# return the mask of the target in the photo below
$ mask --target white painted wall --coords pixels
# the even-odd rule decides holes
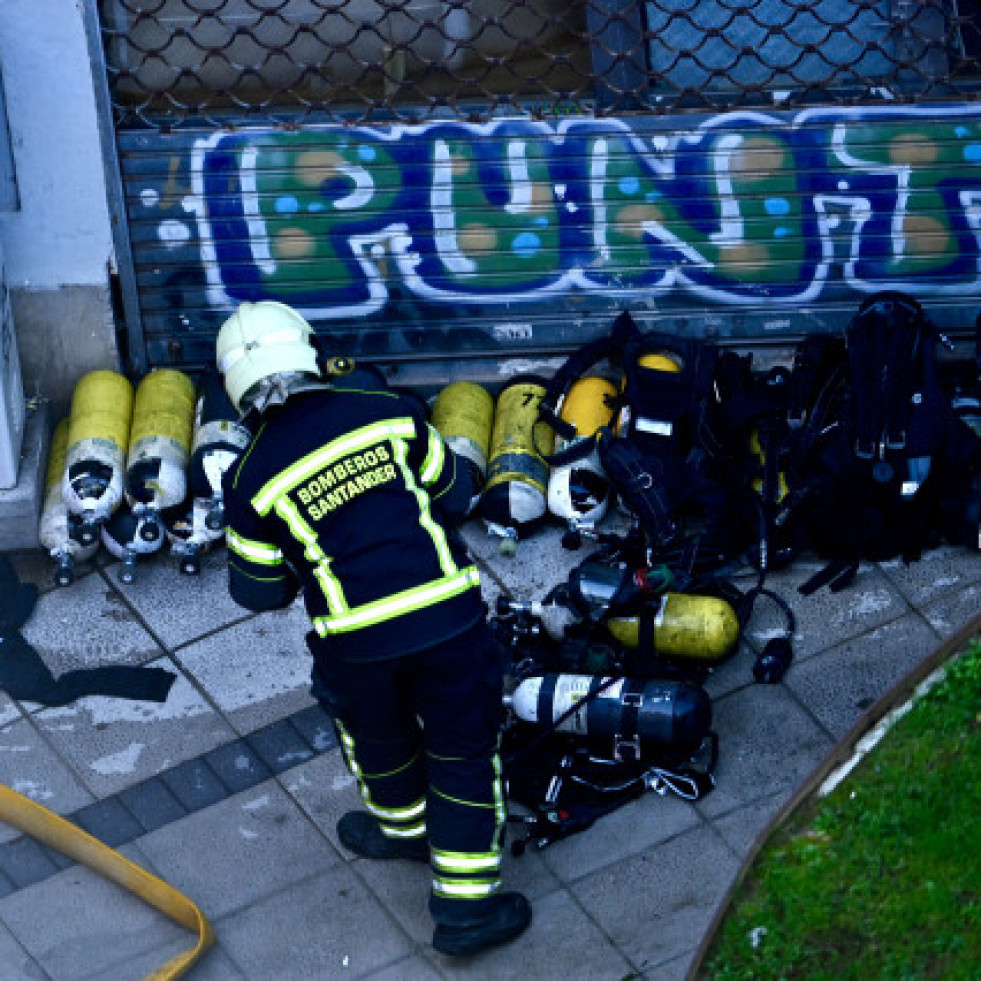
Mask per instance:
[[[83,0],[0,0],[0,70],[3,76],[12,146],[20,197],[20,211],[0,216],[0,225],[8,284],[11,289],[46,290],[66,286],[106,286],[113,249],[100,140],[82,11]]]

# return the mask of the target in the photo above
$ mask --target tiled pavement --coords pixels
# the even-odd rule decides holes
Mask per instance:
[[[227,598],[223,551],[207,556],[201,577],[183,577],[163,554],[146,560],[133,584],[122,584],[107,556],[82,569],[72,587],[53,588],[49,562],[41,552],[11,554],[21,579],[41,585],[42,595],[22,634],[55,673],[112,663],[165,666],[178,677],[162,705],[91,696],[57,709],[13,700],[0,690],[0,780],[75,822],[190,896],[215,926],[218,943],[190,973],[198,979],[427,978],[683,978],[717,905],[760,830],[869,705],[981,608],[981,555],[941,548],[908,567],[899,562],[864,565],[855,584],[845,592],[800,598],[795,589],[817,566],[804,560],[767,581],[793,604],[798,624],[794,664],[779,686],[755,685],[750,670],[755,653],[779,626],[770,607],[763,605],[750,623],[740,650],[707,680],[721,749],[715,790],[696,803],[650,794],[610,815],[579,836],[505,860],[506,885],[526,892],[534,903],[534,924],[522,939],[469,961],[453,961],[431,950],[425,866],[357,860],[338,844],[333,825],[356,801],[355,788],[341,761],[331,726],[309,695],[302,608],[252,616]],[[188,934],[137,898],[0,824],[0,979],[141,978],[190,943]],[[522,598],[541,598],[583,555],[562,551],[556,529],[543,530],[507,559],[477,521],[463,530],[482,568],[489,602],[504,588]]]

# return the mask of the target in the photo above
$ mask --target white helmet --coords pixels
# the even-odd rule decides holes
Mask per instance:
[[[313,328],[294,308],[275,301],[261,301],[255,303],[245,302],[224,322],[217,335],[216,348],[218,367],[223,376],[226,390],[235,408],[242,412],[242,397],[258,382],[273,375],[293,373],[319,375],[316,350],[312,342]]]

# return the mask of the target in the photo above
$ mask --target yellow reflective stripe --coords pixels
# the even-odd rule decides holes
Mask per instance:
[[[430,499],[427,493],[418,486],[407,460],[408,454],[408,445],[404,443],[394,445],[395,459],[402,472],[406,486],[415,497],[419,508],[419,525],[428,533],[436,550],[442,572],[447,576],[455,574],[458,570],[452,556],[445,532],[439,523],[434,520],[429,508]]]
[[[385,837],[401,839],[420,839],[425,837],[427,831],[425,822],[414,825],[410,828],[397,829],[385,825],[381,825],[381,829]]]
[[[501,886],[500,880],[481,882],[469,880],[463,881],[450,881],[434,878],[432,882],[433,893],[451,898],[472,899],[483,898],[493,894],[499,890]]]
[[[506,797],[503,784],[502,775],[502,768],[499,753],[494,753],[492,760],[492,764],[495,772],[494,785],[494,795],[496,814],[498,829],[502,828],[507,820]]]
[[[475,566],[471,566],[456,574],[422,586],[412,588],[374,602],[352,608],[347,615],[318,617],[314,619],[315,629],[320,636],[347,632],[376,624],[426,607],[460,594],[479,584],[479,574]]]
[[[495,871],[500,868],[502,860],[502,852],[490,853],[469,853],[447,852],[432,850],[433,867],[438,869],[453,872],[466,872]]]
[[[427,423],[427,429],[429,438],[428,443],[427,454],[420,471],[420,478],[424,486],[428,486],[434,481],[441,471],[445,457],[444,443],[437,431]]]
[[[406,822],[421,816],[425,813],[425,797],[413,804],[400,808],[387,808],[373,803],[367,806],[371,813],[378,817],[391,821]]]
[[[349,768],[360,784],[362,780],[362,774],[354,753],[354,741],[340,720],[334,719],[334,723],[340,737],[340,744]]]
[[[227,548],[249,561],[259,564],[271,565],[281,563],[284,555],[278,547],[246,538],[228,528],[226,532]]]
[[[344,613],[349,609],[340,582],[330,569],[331,559],[323,552],[314,529],[305,521],[294,503],[289,497],[284,496],[278,499],[275,506],[277,514],[283,519],[291,533],[304,547],[304,554],[313,567],[313,573],[332,611],[336,613]]]
[[[274,506],[278,498],[286,494],[296,486],[335,462],[342,456],[365,448],[371,444],[386,441],[411,438],[415,433],[415,426],[409,417],[369,425],[355,431],[316,450],[281,472],[263,486],[252,499],[252,505],[260,515],[266,515]]]
[[[311,564],[316,564],[325,558],[313,529],[303,518],[293,502],[287,497],[282,497],[276,503],[275,508],[277,513],[284,521],[293,537],[303,545],[305,556]]]

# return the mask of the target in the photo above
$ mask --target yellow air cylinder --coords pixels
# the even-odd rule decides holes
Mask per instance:
[[[651,609],[631,617],[612,617],[605,622],[613,637],[626,647],[652,651],[664,657],[711,662],[722,660],[731,653],[738,641],[739,633],[738,619],[732,606],[721,598],[701,595],[669,592],[661,595]]]
[[[39,541],[56,563],[54,574],[54,582],[60,586],[70,585],[74,580],[75,562],[89,560],[98,550],[98,538],[86,545],[77,540],[78,518],[69,513],[62,492],[62,483],[66,469],[69,423],[67,416],[60,420],[54,429],[50,444],[43,503],[39,523]]]
[[[133,403],[133,388],[123,375],[110,370],[96,370],[83,375],[74,389],[69,417],[68,444],[66,454],[66,468],[62,483],[63,498],[70,512],[80,517],[79,540],[85,545],[98,540],[98,528],[115,510],[123,498],[125,458],[128,445]]]
[[[569,461],[553,464],[550,474],[548,488],[548,509],[556,517],[571,527],[597,524],[607,513],[610,495],[610,485],[599,459],[597,450],[594,446]],[[613,383],[601,377],[588,376],[577,380],[570,387],[559,407],[559,418],[575,427],[576,435],[568,440],[558,434],[555,438],[555,453],[560,453],[593,436],[600,428],[609,424],[612,419],[617,391]]]
[[[536,528],[547,516],[548,465],[541,454],[551,455],[555,437],[547,424],[538,422],[538,407],[546,391],[545,380],[535,376],[517,376],[502,388],[497,398],[491,437],[485,489],[481,499],[481,513],[490,530],[511,541],[524,536]]]
[[[149,372],[140,382],[136,391],[126,466],[125,488],[127,499],[135,515],[146,520],[140,534],[148,541],[162,539],[163,533],[159,518],[160,511],[179,505],[185,498],[196,402],[194,385],[189,376],[174,369],[157,369]]]
[[[651,371],[662,371],[667,373],[676,374],[681,372],[682,367],[677,357],[673,354],[654,352],[642,354],[638,359],[638,364],[642,367]],[[630,407],[626,405],[621,409],[616,426],[616,435],[621,436],[626,435],[630,419]],[[621,383],[621,392],[625,386],[626,380],[625,377]]]
[[[495,406],[493,397],[484,387],[476,383],[465,381],[458,381],[445,386],[434,399],[430,411],[430,417],[432,424],[455,454],[469,463],[473,473],[475,488],[481,489],[486,477]]]

